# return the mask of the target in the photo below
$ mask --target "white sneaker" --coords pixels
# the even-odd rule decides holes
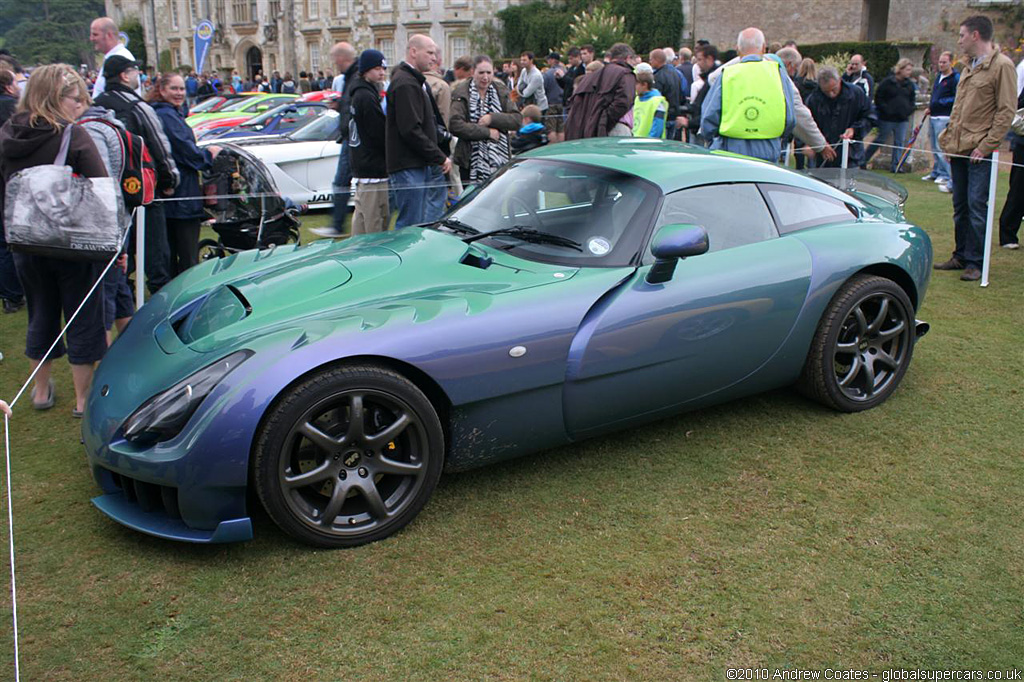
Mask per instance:
[[[324,227],[320,228],[314,228],[309,231],[319,236],[327,238],[335,238],[345,236],[345,234],[337,231],[332,227]]]
[[[1016,250],[1020,248],[1020,244],[1018,243],[1008,243],[1002,245],[1002,248],[1012,250]]]
[[[951,193],[952,191],[951,187],[947,183],[943,182],[938,184],[938,190],[943,193]]]
[[[949,182],[945,179],[940,177],[935,177],[933,181],[937,184],[947,183]]]
[[[929,174],[924,176],[920,179],[923,181],[930,181],[936,179],[934,175],[933,174]]]

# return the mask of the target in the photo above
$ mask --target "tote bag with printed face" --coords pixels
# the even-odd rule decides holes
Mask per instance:
[[[31,167],[13,174],[7,182],[4,222],[7,244],[12,251],[72,260],[109,260],[119,251],[123,235],[123,213],[120,191],[115,179],[78,177],[65,163],[72,129],[70,125],[65,128],[60,149],[53,164]]]

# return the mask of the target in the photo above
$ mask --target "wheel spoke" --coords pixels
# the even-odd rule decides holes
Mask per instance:
[[[336,480],[333,487],[331,497],[321,516],[320,521],[322,525],[328,526],[332,525],[342,508],[349,492],[349,487]]]
[[[858,352],[858,343],[855,339],[854,341],[837,343],[836,346],[836,352],[843,354],[850,354]]]
[[[366,501],[371,514],[379,521],[385,520],[390,514],[373,480],[368,479],[363,481],[359,488],[359,490]]]
[[[349,424],[345,439],[346,443],[351,444],[363,439],[365,431],[364,426],[363,394],[355,393],[350,397],[349,418]]]
[[[864,392],[869,396],[875,393],[876,384],[876,377],[874,365],[874,360],[863,362],[863,366],[865,381]]]
[[[905,322],[901,320],[893,327],[884,331],[880,331],[878,334],[878,338],[879,342],[884,343],[889,341],[903,334],[906,327]]]
[[[380,447],[396,439],[413,421],[408,414],[403,412],[393,423],[378,433],[365,438],[365,442],[372,448]]]
[[[880,350],[875,359],[876,362],[886,365],[890,370],[896,370],[898,366],[897,360],[890,354]]]
[[[311,422],[307,422],[299,426],[298,432],[318,448],[329,453],[335,452],[342,442],[330,436],[319,429]]]
[[[883,298],[877,314],[875,318],[870,324],[867,330],[869,334],[876,334],[880,330],[888,315],[889,303],[889,298]]]
[[[858,327],[858,337],[862,337],[867,334],[868,324],[863,311],[859,305],[853,310],[853,311]]]
[[[423,469],[423,464],[420,462],[409,463],[388,459],[381,456],[373,467],[373,469],[376,473],[415,476],[419,476]]]
[[[283,482],[287,488],[292,489],[304,487],[315,484],[327,479],[332,475],[331,470],[331,461],[327,460],[315,468],[307,472],[294,476],[283,476]]]
[[[846,374],[839,380],[839,385],[844,388],[848,387],[850,384],[856,377],[864,364],[859,356],[855,356],[850,368]]]

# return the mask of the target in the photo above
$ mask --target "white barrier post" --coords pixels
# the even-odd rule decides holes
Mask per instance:
[[[135,269],[135,288],[136,310],[142,307],[145,301],[145,234],[146,206],[140,205],[136,212],[136,246]]]
[[[848,168],[850,139],[844,138],[842,141],[841,175],[841,185],[843,190],[847,190],[846,172]]]
[[[995,150],[992,154],[989,193],[988,200],[982,272],[980,287],[987,287],[989,283],[989,279],[991,248],[993,234],[994,214],[997,186],[999,152]]]

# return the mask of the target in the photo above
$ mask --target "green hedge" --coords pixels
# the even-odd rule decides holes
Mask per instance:
[[[497,17],[502,23],[503,42],[507,53],[518,54],[526,50],[534,52],[536,56],[543,56],[567,39],[572,16],[594,3],[581,0],[570,0],[562,6],[554,7],[543,0],[537,0],[526,5],[510,6],[498,12]],[[639,53],[645,54],[653,48],[678,45],[683,27],[682,5],[677,0],[609,0],[607,4],[613,13],[624,17],[626,30],[634,36],[636,44],[631,46]]]
[[[802,56],[811,58],[818,62],[825,57],[839,53],[860,54],[864,57],[868,70],[878,81],[890,74],[891,70],[899,59],[899,51],[893,43],[887,42],[872,42],[848,41],[811,44],[799,44],[798,48]],[[917,43],[922,47],[930,46],[932,43]]]

